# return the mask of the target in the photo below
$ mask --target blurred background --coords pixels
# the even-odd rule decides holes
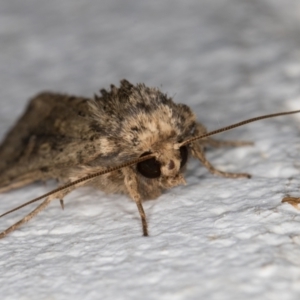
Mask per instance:
[[[17,232],[0,242],[1,258],[0,294],[2,299],[99,299],[99,295],[110,299],[156,299],[298,299],[300,291],[299,213],[293,208],[279,203],[286,192],[299,192],[299,133],[295,120],[291,117],[254,124],[227,134],[233,139],[253,140],[257,143],[252,149],[218,150],[208,156],[216,166],[231,171],[251,172],[255,176],[248,182],[215,178],[194,161],[188,172],[188,187],[180,187],[168,192],[155,201],[144,204],[148,214],[151,238],[143,240],[140,236],[140,225],[135,206],[125,196],[113,195],[107,196],[92,190],[71,196],[65,211],[61,213],[57,203]],[[300,0],[155,0],[147,1],[125,0],[1,0],[0,7],[0,139],[23,111],[29,98],[43,90],[48,90],[92,97],[100,88],[107,88],[125,78],[134,83],[143,82],[147,85],[158,87],[179,102],[186,103],[194,110],[200,122],[213,129],[254,116],[291,109],[288,103],[300,108]],[[45,186],[35,185],[1,196],[1,211],[5,211],[22,202],[45,192]],[[8,218],[3,225],[3,229],[14,220]],[[24,215],[24,211],[19,211],[14,221]]]
[[[0,5],[0,44],[1,120],[20,113],[29,97],[42,90],[52,90],[89,96],[112,83],[117,84],[121,78],[126,78],[134,83],[143,82],[150,86],[157,86],[175,97],[175,101],[188,103],[196,109],[199,104],[204,111],[202,122],[219,114],[217,104],[225,102],[234,110],[240,110],[239,102],[250,113],[253,101],[256,108],[270,102],[275,106],[287,98],[299,94],[300,64],[300,28],[299,24],[300,4],[297,0],[262,1],[236,0],[189,0],[185,1],[167,0],[160,1],[108,0],[49,1],[27,0],[4,1]],[[209,117],[206,109],[212,102],[216,103],[214,109],[209,109]]]

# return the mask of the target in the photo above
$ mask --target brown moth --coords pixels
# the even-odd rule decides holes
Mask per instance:
[[[183,104],[176,104],[165,94],[154,88],[150,88],[142,84],[134,85],[123,79],[119,88],[111,85],[111,91],[101,90],[101,96],[97,95],[92,99],[47,92],[41,93],[31,100],[24,114],[8,133],[0,147],[0,192],[5,192],[40,180],[57,179],[61,187],[26,203],[1,215],[1,217],[33,202],[46,198],[39,206],[24,218],[1,233],[0,239],[33,217],[54,199],[59,199],[62,206],[64,196],[79,186],[93,186],[107,193],[123,193],[128,195],[135,201],[142,221],[143,235],[148,236],[146,217],[142,204],[143,200],[158,198],[163,190],[185,183],[184,173],[189,156],[197,158],[211,173],[225,177],[233,178],[250,177],[250,174],[225,172],[215,169],[205,157],[205,147],[240,146],[252,144],[247,142],[225,141],[216,141],[209,136],[258,120],[287,114],[298,113],[300,110],[258,117],[251,119],[208,133],[203,125],[197,122],[194,114],[189,107]]]

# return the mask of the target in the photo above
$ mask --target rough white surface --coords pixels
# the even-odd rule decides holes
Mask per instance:
[[[186,177],[188,184],[168,191],[157,200],[145,203],[151,237],[142,237],[139,217],[135,205],[126,196],[106,195],[93,189],[79,189],[67,197],[65,212],[56,202],[23,227],[0,241],[0,299],[282,299],[300,299],[300,213],[292,206],[280,202],[285,194],[300,196],[300,143],[299,118],[290,116],[261,122],[223,134],[220,138],[254,140],[256,146],[236,149],[218,149],[208,153],[209,160],[220,169],[253,173],[251,180],[234,180],[212,176],[197,161],[191,161]],[[298,0],[220,0],[150,1],[116,0],[43,1],[33,0],[16,1],[2,0],[0,12],[0,77],[1,87],[0,136],[2,137],[23,110],[29,97],[43,89],[60,91],[90,96],[99,89],[124,78],[134,82],[144,82],[150,86],[157,86],[174,97],[176,101],[191,105],[199,120],[211,130],[252,116],[300,107],[300,5]],[[52,188],[54,183],[46,185],[35,184],[0,196],[0,210],[3,212]],[[31,207],[0,220],[3,230],[27,213]]]

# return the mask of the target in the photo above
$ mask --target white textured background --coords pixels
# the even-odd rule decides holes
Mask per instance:
[[[282,196],[289,194],[300,197],[300,118],[290,116],[261,122],[223,134],[221,138],[252,140],[256,143],[254,147],[215,150],[208,153],[211,163],[224,170],[249,172],[254,175],[250,181],[219,178],[211,175],[195,161],[190,162],[187,178],[188,185],[170,190],[156,200],[145,203],[151,237],[142,238],[139,216],[134,203],[124,196],[104,194],[93,189],[80,189],[67,197],[65,212],[56,202],[22,228],[0,241],[0,299],[230,299],[300,299],[300,212],[288,204],[281,204]],[[2,137],[23,110],[29,97],[44,89],[90,96],[99,89],[126,78],[134,83],[143,82],[150,86],[157,86],[174,97],[175,101],[190,105],[202,123],[210,130],[257,115],[300,107],[300,2],[296,0],[200,0],[159,0],[145,1],[123,0],[54,0],[50,1],[28,0],[0,0],[0,136]],[[0,196],[0,210],[3,212],[52,188],[54,183],[36,184]],[[0,220],[2,230],[29,211],[31,207]]]

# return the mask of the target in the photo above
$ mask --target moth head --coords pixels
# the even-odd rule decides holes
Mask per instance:
[[[154,157],[138,163],[136,167],[137,172],[142,176],[149,179],[157,180],[162,188],[169,188],[180,184],[184,184],[185,182],[183,175],[182,175],[187,163],[189,155],[189,150],[187,144],[176,148],[176,144],[172,143],[166,143],[158,147],[154,147],[153,152],[151,151],[144,152],[141,157],[151,154],[155,155]]]

